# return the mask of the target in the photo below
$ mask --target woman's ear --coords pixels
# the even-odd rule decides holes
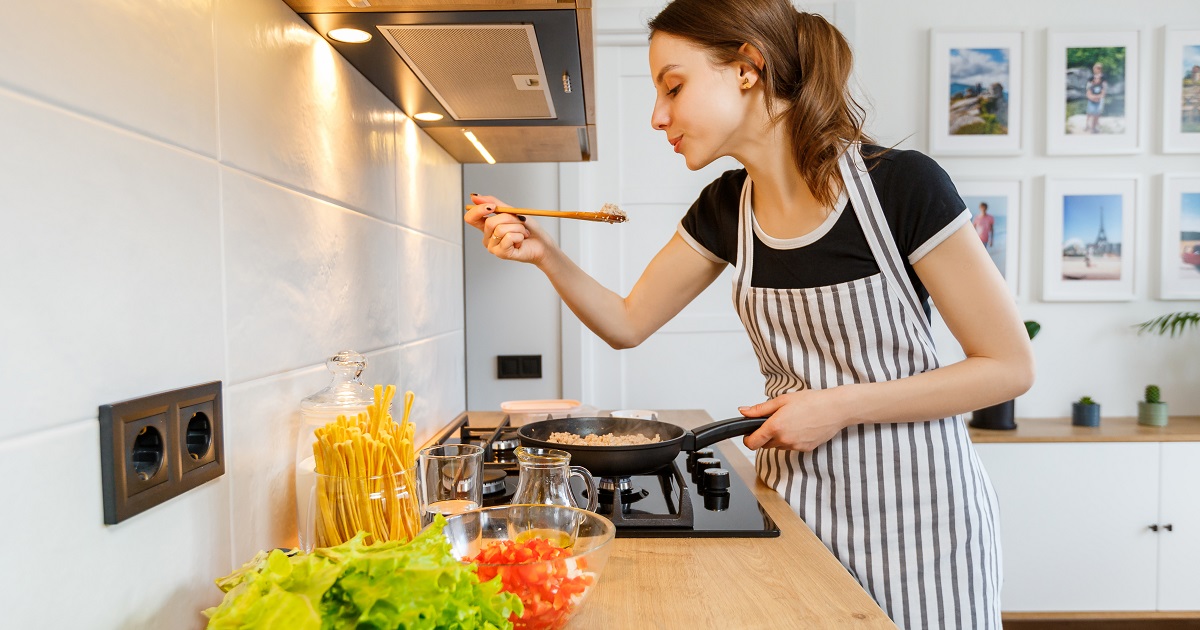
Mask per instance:
[[[752,86],[759,80],[761,72],[765,65],[765,60],[762,54],[757,47],[749,43],[743,43],[737,51],[742,55],[747,57],[753,61],[753,66],[748,65],[743,62],[738,62],[737,65],[739,74],[738,79],[743,89],[748,89]]]

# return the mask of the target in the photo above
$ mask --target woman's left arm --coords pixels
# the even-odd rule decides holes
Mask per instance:
[[[915,270],[965,354],[965,360],[927,372],[891,381],[847,385],[823,390],[806,390],[785,394],[755,406],[739,408],[744,415],[754,417],[771,416],[762,428],[745,438],[747,448],[773,447],[808,451],[832,438],[843,428],[857,424],[926,421],[952,416],[1012,399],[1028,390],[1034,379],[1034,362],[1029,339],[1007,286],[970,225],[964,225],[913,265]]]

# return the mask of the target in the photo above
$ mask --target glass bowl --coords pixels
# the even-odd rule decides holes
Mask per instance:
[[[480,579],[485,581],[499,575],[502,581],[502,590],[519,595],[524,606],[523,615],[511,618],[517,629],[538,630],[563,627],[579,609],[596,586],[610,551],[615,532],[615,526],[606,518],[579,508],[545,504],[500,506],[473,510],[449,517],[443,531],[452,547],[454,555],[463,561],[477,565]],[[496,553],[507,545],[523,545],[534,539],[545,539],[551,546],[565,549],[570,554],[559,558],[506,562],[483,562],[475,560],[481,552],[498,545],[489,553]],[[535,542],[528,546],[546,546]]]

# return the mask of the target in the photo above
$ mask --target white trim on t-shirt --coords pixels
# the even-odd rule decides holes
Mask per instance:
[[[681,220],[677,226],[677,232],[686,243],[705,258],[712,262],[724,265],[729,263],[712,253],[689,234],[683,225]]]
[[[908,256],[909,263],[914,264],[917,262],[945,240],[963,225],[971,222],[971,213],[969,209],[965,209],[960,214],[916,249],[913,253]]]
[[[767,246],[773,249],[780,250],[795,249],[812,244],[829,232],[837,222],[848,203],[848,196],[844,188],[840,193],[834,209],[821,225],[812,231],[799,237],[784,239],[776,238],[769,235],[762,229],[751,209],[751,213],[753,230],[757,237]]]

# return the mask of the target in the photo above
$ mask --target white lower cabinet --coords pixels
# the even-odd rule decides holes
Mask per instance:
[[[975,445],[999,497],[1004,570],[1002,609],[1009,612],[1200,610],[1200,479],[1200,443],[1138,443],[992,443]]]
[[[1161,492],[1158,580],[1158,609],[1166,611],[1200,610],[1200,443],[1188,442],[1162,443]]]

